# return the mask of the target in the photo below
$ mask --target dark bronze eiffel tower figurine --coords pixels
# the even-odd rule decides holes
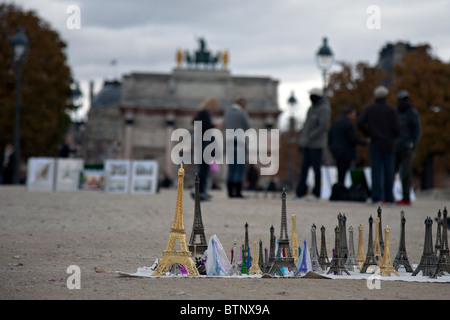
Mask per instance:
[[[339,251],[344,264],[345,264],[346,261],[348,256],[348,249],[346,233],[346,222],[347,218],[345,217],[345,213],[343,216],[340,212],[338,215],[338,223],[340,234],[340,249]]]
[[[203,254],[206,250],[208,245],[206,239],[204,230],[204,226],[202,220],[199,191],[199,178],[196,174],[195,183],[195,202],[194,217],[193,226],[189,243],[189,251],[194,255],[195,250],[195,254]],[[199,238],[199,241],[196,240]]]
[[[249,245],[248,228],[248,223],[246,223],[245,226],[245,235],[244,250],[243,261],[249,262],[247,261],[252,261],[252,257],[250,256],[249,258]],[[249,268],[249,266],[246,267]]]
[[[383,234],[382,219],[381,215],[382,213],[382,209],[379,207],[378,206],[377,213],[379,220],[379,226],[378,224],[379,231],[378,229],[379,235],[379,243],[381,255],[383,256],[384,252],[384,247]]]
[[[281,224],[280,234],[277,253],[270,268],[268,273],[273,276],[276,275],[280,276],[284,276],[284,275],[280,268],[285,267],[296,276],[301,276],[294,262],[294,258],[292,256],[287,229],[286,210],[286,193],[283,189],[282,196]],[[284,256],[282,255],[284,251]]]
[[[394,260],[393,265],[393,266],[397,272],[398,271],[400,266],[402,266],[405,268],[406,272],[413,272],[413,270],[409,261],[406,250],[405,237],[405,224],[406,220],[404,215],[404,211],[402,209],[401,214],[401,233],[399,247],[398,252]]]
[[[449,249],[447,227],[448,227],[447,210],[445,207],[443,213],[442,237],[441,246],[439,252],[439,257],[437,262],[437,266],[432,274],[432,277],[442,276],[445,272],[450,274],[450,262]]]
[[[276,238],[274,234],[274,229],[273,224],[270,229],[270,235],[269,252],[268,259],[264,269],[265,274],[266,273],[268,273],[273,263],[273,262],[275,255]]]
[[[422,275],[426,276],[430,276],[434,273],[436,266],[436,257],[433,251],[432,238],[432,226],[433,222],[431,218],[427,217],[425,221],[425,236],[423,253],[419,264],[412,274],[412,276],[416,276],[422,270]]]
[[[369,225],[368,244],[368,248],[366,256],[366,259],[362,267],[360,272],[362,273],[366,273],[369,266],[377,266],[378,268],[378,264],[375,259],[373,241],[373,237],[372,228],[373,220],[372,215],[370,215],[369,220]]]
[[[258,263],[261,270],[262,271],[266,270],[265,269],[265,266],[263,254],[263,247],[261,237],[259,240],[259,258]]]
[[[336,275],[342,275],[343,271],[345,274],[350,275],[349,271],[348,271],[344,265],[343,257],[341,253],[340,254],[341,246],[340,242],[341,240],[340,230],[339,226],[336,226],[335,231],[335,251],[333,259],[332,259],[330,267],[327,273],[328,274],[332,273]]]
[[[442,237],[441,232],[442,228],[441,228],[443,223],[441,219],[441,212],[439,209],[438,213],[437,222],[437,229],[435,247],[435,252],[437,256],[440,249],[441,249],[442,243]]]
[[[323,270],[327,270],[331,264],[329,259],[327,255],[326,243],[325,236],[325,230],[326,230],[324,226],[322,226],[321,229],[321,246],[319,258],[319,263],[321,266]]]

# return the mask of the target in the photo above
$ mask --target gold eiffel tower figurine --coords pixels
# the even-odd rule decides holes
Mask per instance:
[[[363,232],[363,227],[360,223],[360,225],[358,228],[359,234],[358,243],[358,247],[357,252],[356,259],[358,263],[360,268],[362,268],[366,258],[363,245],[363,235],[362,230]]]
[[[294,213],[291,215],[292,225],[292,253],[294,260],[294,261],[296,264],[299,256],[298,243],[298,241],[296,227],[296,216]]]
[[[380,238],[379,229],[380,219],[381,218],[377,217],[375,219],[376,226],[375,227],[375,233],[374,248],[374,252],[375,260],[379,266],[380,266],[382,262],[382,258],[380,244]]]
[[[257,258],[255,260],[254,258],[250,269],[249,272],[249,274],[262,274],[262,272],[260,268],[258,263],[259,259],[259,252],[257,256],[256,255],[256,241],[254,241],[253,244],[253,256]]]
[[[192,258],[191,253],[188,248],[185,233],[183,213],[183,191],[184,173],[183,164],[181,164],[178,173],[178,185],[176,205],[175,214],[168,243],[166,248],[163,253],[163,255],[159,262],[157,267],[152,275],[161,276],[165,275],[169,268],[175,264],[179,264],[185,267],[189,276],[198,276],[199,274],[198,270]],[[181,249],[180,251],[175,250],[176,241],[179,240]]]
[[[390,255],[390,249],[389,236],[390,230],[388,226],[386,226],[385,231],[385,237],[384,250],[383,259],[381,262],[380,269],[382,276],[391,276],[391,273],[393,273],[398,276],[400,276],[399,275],[393,266]]]

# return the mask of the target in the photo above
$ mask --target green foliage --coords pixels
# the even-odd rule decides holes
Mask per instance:
[[[2,73],[0,77],[0,147],[13,140],[16,81],[16,66],[13,60],[10,42],[11,38],[17,31],[18,26],[22,25],[29,42],[29,50],[21,69],[21,97],[20,132],[21,153],[22,161],[31,156],[55,156],[59,145],[70,124],[70,118],[66,112],[74,107],[68,98],[70,93],[71,73],[65,52],[66,44],[50,26],[32,11],[24,11],[20,8],[12,4],[0,4],[0,73]]]

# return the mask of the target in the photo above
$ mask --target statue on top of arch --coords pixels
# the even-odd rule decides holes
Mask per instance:
[[[199,49],[195,51],[192,56],[187,50],[183,52],[181,49],[177,49],[176,58],[177,66],[179,69],[182,65],[184,59],[188,68],[192,68],[199,69],[199,67],[203,67],[205,69],[215,69],[217,65],[220,61],[222,65],[222,69],[227,69],[229,60],[229,56],[228,51],[225,50],[214,55],[206,48],[206,43],[205,38],[201,37],[197,39],[199,43]]]

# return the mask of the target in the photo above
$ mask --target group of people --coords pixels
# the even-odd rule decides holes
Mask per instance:
[[[299,148],[302,155],[302,162],[297,186],[295,192],[295,198],[313,200],[321,199],[321,168],[323,152],[327,146],[335,160],[337,169],[337,184],[344,185],[346,175],[357,156],[356,149],[358,145],[369,146],[371,173],[371,199],[373,203],[395,203],[405,205],[411,204],[410,194],[413,156],[422,133],[419,114],[409,101],[409,93],[403,90],[397,93],[398,104],[396,108],[386,103],[389,90],[383,86],[378,86],[374,91],[375,102],[365,107],[358,118],[355,109],[349,108],[344,110],[342,116],[330,125],[331,106],[322,89],[313,89],[309,92],[311,101],[299,140]],[[234,137],[234,141],[225,141],[226,144],[234,144],[234,159],[227,159],[228,169],[226,180],[227,193],[230,198],[243,198],[242,192],[244,175],[246,170],[245,165],[236,159],[239,149],[245,148]],[[243,98],[238,98],[225,113],[222,129],[241,129],[245,131],[251,127],[249,117],[246,111],[247,101]],[[208,99],[201,107],[193,121],[202,121],[202,134],[207,130],[221,125],[212,121],[212,114],[218,106],[216,99]],[[203,161],[199,166],[200,190],[200,200],[208,200],[212,197],[207,192],[207,185],[210,164]],[[402,200],[395,202],[393,192],[394,177],[399,171],[403,191]],[[307,178],[310,167],[314,173],[314,185],[308,193]],[[364,135],[364,139],[357,138],[356,129]],[[211,141],[203,141],[202,149],[204,150]]]
[[[209,129],[222,125],[224,129],[241,129],[245,131],[251,128],[249,114],[246,112],[247,102],[245,98],[238,98],[225,113],[223,124],[212,122],[212,114],[216,109],[218,104],[216,99],[207,99],[200,107],[199,111],[195,116],[194,121],[202,121],[202,135]],[[247,147],[234,137],[234,140],[224,142],[234,144],[234,148],[233,158],[227,159],[228,166],[227,181],[227,190],[229,198],[243,198],[242,192],[243,188],[243,183],[246,167],[244,161],[238,161],[237,156]],[[210,200],[211,195],[207,193],[207,183],[211,164],[202,159],[202,163],[198,167],[199,185],[199,193],[200,201]],[[212,141],[202,141],[202,152]]]
[[[375,102],[363,108],[361,115],[357,118],[355,110],[350,108],[345,109],[342,116],[329,127],[331,107],[321,89],[314,89],[310,91],[310,97],[312,104],[307,113],[307,117],[302,130],[299,143],[303,156],[299,182],[296,189],[296,198],[319,199],[321,194],[321,168],[323,149],[328,147],[335,160],[337,169],[337,183],[343,185],[347,173],[356,157],[356,145],[369,145],[371,172],[371,202],[393,203],[407,205],[411,204],[410,194],[413,156],[422,132],[419,114],[409,101],[409,93],[403,89],[397,93],[398,104],[397,108],[387,104],[386,100],[389,92],[385,86],[379,86],[374,91]],[[395,203],[393,192],[394,176],[399,171],[402,185],[402,199]],[[314,172],[314,187],[308,196],[306,183],[308,171],[311,166]],[[356,122],[356,128],[361,131],[365,138],[360,140],[357,136],[354,122]]]

